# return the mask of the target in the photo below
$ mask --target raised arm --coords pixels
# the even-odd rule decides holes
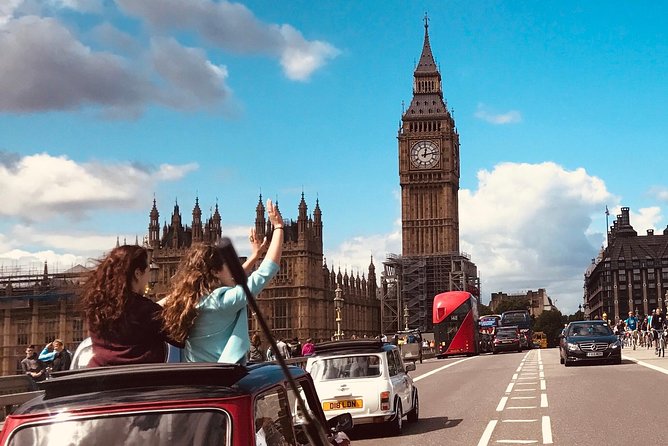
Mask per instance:
[[[243,265],[243,268],[247,276],[252,272],[257,261],[262,254],[266,251],[268,243],[266,237],[262,240],[260,240],[256,233],[254,226],[250,230],[249,239],[251,246],[251,254],[246,260]]]
[[[267,202],[268,218],[272,225],[274,230],[272,238],[268,248],[267,253],[265,258],[271,260],[280,266],[284,237],[284,225],[282,217],[279,210],[278,210],[270,199]]]

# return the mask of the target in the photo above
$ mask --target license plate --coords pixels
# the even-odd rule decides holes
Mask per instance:
[[[508,340],[503,340],[502,343],[511,343],[514,341]]]
[[[603,352],[588,352],[587,355],[587,357],[599,357],[603,356]]]
[[[363,399],[355,399],[353,400],[327,401],[322,403],[323,410],[327,411],[330,410],[336,410],[354,408],[356,409],[363,408]]]

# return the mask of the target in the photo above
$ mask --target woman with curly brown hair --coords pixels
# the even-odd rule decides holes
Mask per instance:
[[[171,291],[164,301],[163,317],[165,331],[176,340],[186,343],[182,354],[182,362],[213,362],[244,363],[250,346],[247,318],[247,302],[245,294],[241,286],[235,286],[232,277],[220,251],[216,246],[205,244],[192,247],[182,260],[173,279]],[[282,218],[278,209],[269,199],[267,205],[269,220],[273,226],[273,235],[265,257],[256,271],[252,272],[248,278],[248,286],[254,295],[258,294],[278,271],[282,251],[284,227]],[[252,245],[256,240],[252,231],[249,239]]]
[[[83,287],[81,299],[88,322],[93,349],[93,357],[89,363],[89,367],[143,363],[153,363],[164,362],[166,358],[166,350],[165,341],[182,348],[183,344],[173,341],[162,331],[161,307],[143,295],[149,279],[148,253],[142,246],[124,245],[115,248],[105,257],[91,273]]]

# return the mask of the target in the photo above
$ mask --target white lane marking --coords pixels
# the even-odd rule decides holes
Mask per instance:
[[[511,382],[508,386],[505,392],[505,393],[509,393],[512,392],[514,385],[515,384]]]
[[[505,419],[507,420],[502,420],[502,422],[507,423],[530,423],[538,421],[537,419],[515,419],[517,420],[511,419]]]
[[[496,411],[501,412],[499,411],[503,411],[504,408],[506,403],[507,403],[508,397],[504,396],[505,397],[502,397],[498,405],[497,406]]]
[[[448,368],[461,363],[465,361],[472,360],[472,359],[479,358],[479,356],[473,356],[471,357],[462,359],[446,365],[439,368],[431,371],[419,376],[413,378],[414,383],[415,382],[420,381],[420,380],[430,376]]]
[[[520,365],[516,370],[516,372],[520,372],[522,369],[522,365]]]
[[[534,380],[537,378],[535,377],[522,377],[518,378],[518,380]]]
[[[511,379],[512,380],[517,380],[518,376],[518,375],[516,372]]]
[[[540,378],[545,378],[544,371],[541,371],[539,375]]]
[[[534,391],[537,389],[535,388],[530,388],[528,389],[515,389],[515,392],[525,392]]]
[[[545,408],[548,407],[547,393],[542,393],[541,396],[541,408]]]
[[[546,390],[546,383],[545,379],[541,379],[540,382],[540,386],[541,390]]]
[[[496,420],[490,420],[482,436],[479,441],[478,446],[486,446],[488,445],[496,425],[498,421]]]
[[[543,371],[541,370],[543,370],[543,366],[541,363],[539,366],[539,370]]]
[[[510,406],[505,409],[536,409],[536,406],[516,406],[510,407]]]
[[[548,416],[543,416],[542,419],[542,428],[543,444],[553,444],[550,417]]]
[[[636,359],[632,357],[624,355],[623,358],[626,359],[630,360],[640,365],[664,374],[668,374],[668,370]]]
[[[520,382],[514,383],[519,386],[520,385],[534,385],[538,383],[534,381],[535,382]]]
[[[520,396],[516,397],[512,397],[509,399],[534,399],[537,397],[533,396],[523,396],[519,397]]]
[[[533,444],[538,442],[535,440],[497,440],[496,443],[509,444]]]

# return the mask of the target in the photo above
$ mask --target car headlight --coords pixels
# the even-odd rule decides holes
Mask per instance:
[[[615,341],[608,346],[613,349],[620,348],[621,346],[621,342],[619,341]]]
[[[573,351],[579,350],[579,348],[578,344],[574,343],[567,343],[567,346],[568,350]]]

